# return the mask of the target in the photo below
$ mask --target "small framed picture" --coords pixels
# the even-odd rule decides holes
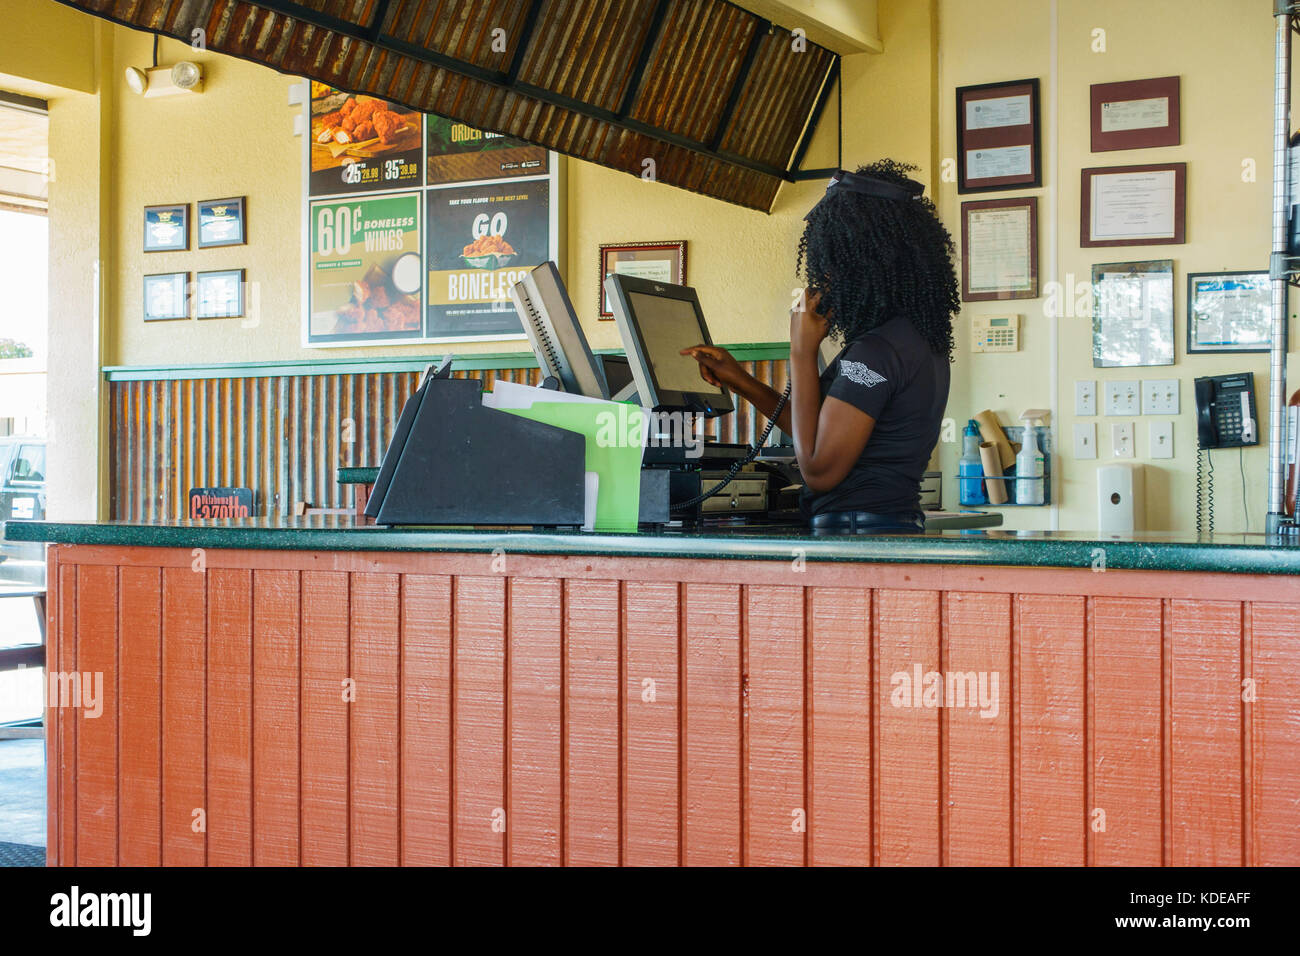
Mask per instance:
[[[150,205],[144,208],[144,235],[143,252],[185,251],[189,250],[188,204]]]
[[[1172,365],[1175,361],[1174,334],[1174,264],[1172,260],[1153,260],[1092,265],[1093,303],[1093,365],[1098,368]]]
[[[238,197],[229,199],[200,201],[197,205],[198,231],[198,245],[200,249],[244,244],[247,240],[246,231],[246,197]]]
[[[1152,79],[1096,84],[1090,86],[1091,114],[1091,152],[1155,147],[1176,146],[1180,144],[1180,76],[1171,76]]]
[[[1034,188],[1041,186],[1041,159],[1039,113],[1040,86],[1037,78],[960,87],[956,89],[958,185],[958,193]]]
[[[1033,298],[1038,297],[1037,252],[1037,198],[1026,198],[987,200],[962,203],[962,300],[980,301]]]
[[[1187,353],[1268,352],[1271,344],[1272,314],[1272,288],[1268,271],[1247,272],[1196,273],[1188,275],[1187,328]]]
[[[612,305],[604,291],[604,278],[610,274],[626,275],[662,282],[682,285],[686,284],[686,240],[668,242],[603,244],[599,248],[598,304],[599,318],[605,320],[613,319]]]
[[[186,271],[174,273],[145,275],[143,279],[143,313],[145,321],[163,321],[189,318],[187,288],[189,275]]]
[[[196,274],[196,314],[198,319],[225,318],[236,318],[244,316],[244,269],[200,272]]]
[[[1185,243],[1186,163],[1156,164],[1082,169],[1081,176],[1080,244],[1085,247],[1179,244]]]

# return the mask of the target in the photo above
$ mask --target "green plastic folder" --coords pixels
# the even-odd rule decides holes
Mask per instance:
[[[594,528],[598,531],[637,531],[640,497],[640,473],[643,455],[643,437],[646,424],[644,411],[640,406],[620,403],[538,402],[525,409],[508,408],[501,410],[583,434],[585,438],[585,471],[595,471],[599,477]]]

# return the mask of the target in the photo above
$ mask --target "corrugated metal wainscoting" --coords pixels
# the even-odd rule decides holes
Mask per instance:
[[[299,500],[314,508],[350,508],[352,491],[336,484],[337,467],[378,466],[404,402],[419,383],[416,370],[341,374],[202,377],[110,381],[110,460],[111,516],[115,521],[184,518],[188,489],[195,487],[248,487],[254,490],[257,515],[289,514]],[[718,441],[753,441],[764,422],[745,405],[716,424]],[[482,377],[487,388],[497,378],[533,385],[540,381],[538,368],[463,370],[456,377]],[[785,387],[786,361],[743,362],[755,376],[779,389]]]

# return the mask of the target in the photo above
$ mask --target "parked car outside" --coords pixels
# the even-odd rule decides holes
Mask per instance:
[[[45,517],[46,501],[46,442],[44,438],[21,436],[0,437],[0,563],[0,579],[24,581],[28,583],[43,583],[44,569],[44,545],[38,542],[11,542],[3,538],[3,527],[8,521],[41,520]]]

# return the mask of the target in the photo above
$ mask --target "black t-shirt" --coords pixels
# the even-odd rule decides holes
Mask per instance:
[[[822,396],[840,398],[874,418],[876,423],[861,456],[840,484],[825,493],[816,493],[805,487],[800,505],[806,517],[830,511],[859,511],[894,514],[919,510],[920,481],[938,439],[949,390],[950,374],[948,356],[934,352],[907,318],[894,318],[847,345],[823,373],[820,380]]]

